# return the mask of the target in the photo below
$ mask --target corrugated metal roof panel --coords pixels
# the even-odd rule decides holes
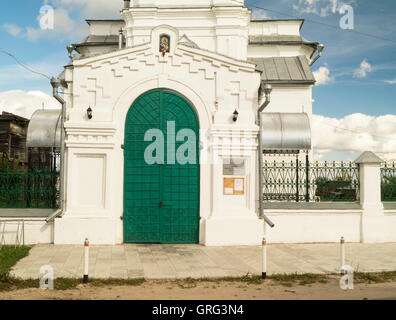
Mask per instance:
[[[303,80],[304,80],[303,71],[296,62],[294,58],[287,57],[285,60],[288,71],[289,71],[290,79],[294,79],[298,81]]]
[[[117,35],[89,35],[85,40],[80,43],[80,44],[97,43],[103,43],[105,46],[105,44],[114,43],[118,44],[119,38]]]
[[[258,70],[262,71],[262,76],[261,74],[262,81],[265,81],[269,83],[273,82],[292,83],[300,83],[315,84],[315,78],[310,67],[308,63],[308,59],[302,55],[297,57],[282,57],[260,58],[248,58],[248,62],[256,65]]]
[[[292,151],[311,150],[311,129],[309,117],[306,113],[273,113],[263,112],[261,115],[261,127],[260,131],[263,151],[269,152],[282,151]]]
[[[287,80],[291,80],[291,77],[288,71],[286,63],[286,58],[280,59],[274,58],[274,62],[277,70],[278,76],[278,80],[284,79]]]
[[[60,147],[61,143],[60,141],[61,137],[61,110],[37,110],[32,116],[28,127],[27,138],[27,147]]]

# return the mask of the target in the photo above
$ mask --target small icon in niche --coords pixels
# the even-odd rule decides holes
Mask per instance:
[[[165,55],[165,54],[170,52],[170,37],[167,35],[161,35],[160,38],[160,52],[161,52],[164,57]]]

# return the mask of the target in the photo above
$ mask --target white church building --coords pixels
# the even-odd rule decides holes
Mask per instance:
[[[271,101],[264,112],[301,113],[309,119],[312,114],[312,90],[315,80],[310,67],[320,44],[306,40],[299,34],[304,20],[254,20],[250,9],[244,6],[244,1],[224,0],[125,0],[120,20],[88,20],[91,34],[82,42],[69,47],[70,60],[55,87],[60,84],[65,102],[65,135],[64,190],[62,196],[62,209],[53,220],[53,243],[58,244],[81,243],[86,237],[94,244],[143,243],[199,243],[205,245],[248,245],[261,244],[265,223],[260,219],[258,190],[258,110],[265,101],[264,86],[270,84],[272,88]],[[190,132],[195,133],[188,149],[185,143]],[[149,151],[156,161],[149,163],[145,157]],[[157,142],[163,145],[157,149],[153,148]],[[155,135],[158,131],[162,132],[162,138]]]
[[[64,132],[60,134],[62,158],[60,208],[43,222],[26,225],[26,243],[82,244],[87,237],[94,244],[149,243],[195,243],[209,246],[228,245],[259,245],[269,229],[264,220],[271,224],[264,214],[259,189],[259,149],[297,148],[311,154],[310,122],[312,115],[312,89],[316,81],[310,67],[321,55],[324,45],[306,40],[300,33],[304,20],[281,20],[253,19],[251,10],[245,6],[243,0],[125,0],[120,20],[88,20],[90,35],[80,43],[68,46],[70,61],[59,78],[51,81],[55,97],[62,103]],[[273,229],[273,240],[279,242],[322,241],[335,240],[313,226],[323,226],[323,222],[315,218],[280,215],[276,210],[268,213],[282,223]],[[259,136],[260,123],[270,131]],[[355,224],[355,211],[347,218],[350,223]],[[292,229],[298,219],[305,227]],[[347,225],[348,234],[357,230]]]
[[[315,81],[311,67],[321,57],[324,46],[318,42],[310,42],[300,35],[304,20],[281,20],[253,19],[251,10],[240,0],[125,0],[120,20],[87,20],[90,30],[88,37],[81,42],[67,46],[70,61],[58,78],[51,80],[54,96],[62,105],[62,112],[38,110],[32,117],[27,134],[27,147],[60,148],[59,208],[55,210],[0,209],[0,245],[5,242],[27,243],[82,244],[87,237],[92,244],[153,243],[176,244],[199,244],[209,246],[238,245],[260,245],[264,236],[269,243],[295,243],[338,242],[342,236],[349,242],[383,242],[396,241],[396,204],[386,201],[380,186],[396,174],[373,153],[367,151],[352,164],[310,164],[312,157],[311,139],[312,91]],[[285,166],[280,160],[288,160],[289,167]],[[329,185],[338,182],[338,188]]]

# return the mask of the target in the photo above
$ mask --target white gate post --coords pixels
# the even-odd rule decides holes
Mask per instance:
[[[360,201],[363,211],[361,222],[361,242],[366,243],[379,243],[384,242],[385,222],[384,207],[381,200],[381,163],[384,161],[372,152],[365,152],[354,162],[359,165],[360,171]]]

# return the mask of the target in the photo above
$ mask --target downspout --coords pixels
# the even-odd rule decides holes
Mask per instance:
[[[119,31],[119,49],[120,51],[123,47],[123,37],[124,39],[123,34],[123,30],[122,27]]]
[[[264,215],[263,198],[263,176],[262,172],[263,168],[263,150],[262,146],[263,146],[262,140],[261,129],[261,112],[269,105],[270,101],[270,97],[272,90],[272,86],[269,84],[265,84],[264,89],[261,83],[259,97],[259,102],[260,106],[258,110],[258,115],[259,137],[259,150],[258,154],[259,176],[259,210],[260,218],[264,219],[264,220],[272,229],[275,225],[268,217]],[[261,103],[264,94],[265,96],[265,100],[261,105]]]
[[[66,101],[60,96],[58,91],[60,86],[67,87],[67,85],[58,78],[53,77],[50,82],[53,89],[53,96],[56,100],[60,102],[62,107],[61,118],[61,135],[60,140],[61,140],[60,163],[60,208],[46,219],[47,224],[52,221],[63,213],[65,209],[65,183],[64,179],[65,175],[65,132],[64,125],[66,113]]]
[[[322,44],[318,44],[316,47],[316,52],[317,50],[318,54],[312,61],[311,59],[309,66],[311,66],[322,56],[322,52],[323,52],[325,46]]]

